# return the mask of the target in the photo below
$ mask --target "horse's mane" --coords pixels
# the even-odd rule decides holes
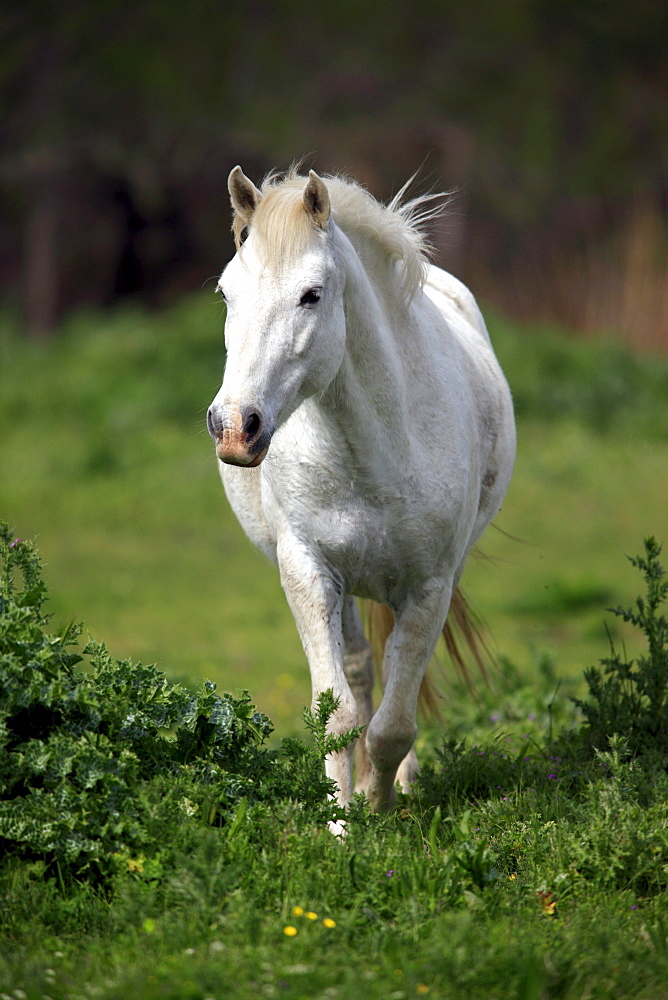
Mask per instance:
[[[447,195],[429,194],[404,200],[407,191],[414,178],[410,179],[387,205],[382,204],[356,182],[339,176],[326,175],[324,179],[329,192],[333,219],[363,258],[374,248],[394,270],[398,265],[400,297],[410,301],[423,286],[431,248],[425,230],[426,224],[444,212]],[[305,251],[314,234],[314,227],[302,205],[302,193],[308,178],[302,176],[294,168],[285,174],[270,173],[261,186],[262,197],[253,216],[252,226],[265,266],[276,269]],[[238,249],[245,222],[238,216],[234,220],[233,228]]]

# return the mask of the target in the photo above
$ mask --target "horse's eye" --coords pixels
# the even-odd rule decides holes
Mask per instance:
[[[305,306],[317,304],[321,297],[321,289],[313,288],[315,289],[310,289],[303,294],[300,299],[300,305]]]

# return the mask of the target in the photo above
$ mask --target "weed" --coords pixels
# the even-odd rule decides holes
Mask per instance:
[[[330,693],[304,718],[313,745],[289,739],[274,751],[264,745],[271,725],[246,696],[218,695],[210,684],[194,692],[169,683],[157,669],[114,660],[100,644],[75,647],[76,626],[51,636],[42,606],[46,596],[36,551],[2,529],[0,548],[3,563],[0,614],[0,823],[10,806],[25,823],[24,838],[5,835],[0,872],[0,989],[11,998],[156,998],[350,997],[362,986],[368,1000],[422,996],[451,1000],[622,996],[663,997],[668,968],[664,911],[668,886],[668,778],[649,742],[655,731],[643,724],[642,752],[632,753],[626,732],[592,748],[590,721],[577,716],[548,656],[541,658],[531,685],[506,660],[497,689],[475,702],[454,687],[452,718],[463,712],[471,735],[444,741],[423,768],[415,791],[391,815],[372,815],[361,796],[353,801],[344,840],[330,836],[325,821],[335,815],[321,759],[342,744],[326,730],[335,702]],[[659,609],[665,592],[656,546],[638,563],[653,584],[630,612],[651,637],[649,657],[659,662],[665,645]],[[44,819],[48,802],[54,803],[49,844]],[[649,709],[644,699],[632,703],[642,714]]]
[[[639,596],[632,607],[611,609],[614,614],[639,629],[647,639],[647,653],[636,660],[628,659],[611,644],[610,656],[602,659],[600,668],[591,667],[584,672],[590,699],[575,700],[586,720],[586,737],[594,748],[609,749],[615,736],[622,736],[631,755],[655,755],[664,766],[668,755],[668,619],[659,612],[668,592],[668,581],[664,580],[665,572],[659,560],[661,547],[652,536],[644,541],[644,555],[629,559],[641,573],[645,582],[646,596]]]
[[[299,740],[286,740],[280,750],[268,750],[264,745],[273,728],[268,718],[253,707],[247,693],[218,695],[213,684],[205,681],[195,693],[171,683],[156,667],[113,659],[103,645],[90,640],[81,653],[72,651],[82,630],[73,624],[56,636],[44,631],[49,618],[42,609],[47,594],[34,546],[12,537],[6,524],[0,524],[1,591],[0,596],[0,839],[4,853],[42,864],[46,874],[56,873],[61,881],[86,878],[103,885],[120,866],[145,877],[156,877],[164,860],[167,833],[175,846],[192,836],[188,828],[198,823],[229,827],[233,837],[248,803],[273,803],[298,797],[322,822],[337,812],[329,798],[333,786],[324,774],[323,757],[349,743],[359,731],[334,738],[326,733],[327,722],[336,705],[330,691],[322,695],[315,712],[307,714],[307,724],[315,740],[315,748]],[[84,660],[88,671],[76,668]]]

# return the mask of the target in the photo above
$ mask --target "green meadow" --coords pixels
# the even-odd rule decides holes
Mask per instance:
[[[322,777],[327,705],[303,719],[310,697],[306,664],[274,570],[247,542],[226,506],[203,418],[222,376],[222,309],[203,295],[159,315],[129,310],[77,317],[49,344],[28,343],[7,320],[0,338],[0,517],[11,525],[0,545],[0,1000],[244,1000],[251,997],[473,1000],[668,997],[668,737],[668,630],[663,553],[642,544],[647,535],[668,543],[668,362],[635,354],[609,339],[583,341],[546,329],[518,329],[493,316],[489,326],[516,399],[519,444],[516,472],[507,500],[467,570],[464,587],[485,623],[496,660],[488,685],[474,678],[474,693],[441,661],[442,719],[425,725],[417,746],[423,767],[414,793],[387,816],[371,816],[362,800],[355,800],[342,841],[326,829],[335,812]],[[36,539],[42,569],[33,548],[12,539]]]
[[[58,619],[81,618],[94,636],[103,637],[115,654],[157,663],[171,678],[212,679],[223,689],[245,686],[283,732],[294,728],[309,697],[308,669],[275,570],[247,541],[226,504],[205,424],[205,410],[219,386],[223,371],[222,307],[206,295],[159,315],[131,310],[77,317],[48,345],[27,344],[7,323],[0,338],[0,513],[21,536],[38,540]],[[665,360],[634,355],[610,341],[586,342],[543,330],[520,331],[491,316],[489,327],[516,400],[519,443],[516,470],[504,507],[479,545],[481,556],[471,560],[463,585],[471,602],[486,623],[491,647],[529,676],[544,653],[554,657],[559,675],[576,676],[607,647],[604,607],[633,595],[633,575],[623,556],[636,552],[645,534],[668,540],[668,365]]]

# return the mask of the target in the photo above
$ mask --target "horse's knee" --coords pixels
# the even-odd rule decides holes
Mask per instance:
[[[411,749],[417,733],[417,726],[407,720],[396,720],[388,719],[377,713],[372,720],[367,730],[366,741],[367,750],[373,766],[380,771],[396,770]]]

